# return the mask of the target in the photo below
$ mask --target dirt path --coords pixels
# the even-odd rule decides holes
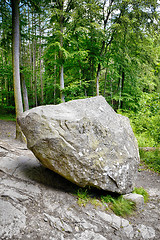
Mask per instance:
[[[15,131],[16,127],[16,123],[12,121],[10,121],[0,120],[0,138],[3,139],[15,139],[16,133]]]
[[[15,141],[15,122],[9,122],[0,120],[0,208],[0,239],[21,239],[25,240],[29,239],[72,240],[106,240],[151,239],[160,240],[160,175],[152,172],[146,169],[138,172],[136,183],[136,187],[144,187],[150,195],[150,199],[142,211],[136,211],[135,214],[127,218],[122,218],[115,215],[111,212],[106,212],[103,206],[95,209],[93,205],[89,204],[85,207],[78,206],[77,202],[77,198],[73,193],[77,187],[63,178],[40,165],[40,164],[33,155],[26,147],[26,145]],[[142,170],[145,167],[141,166]]]

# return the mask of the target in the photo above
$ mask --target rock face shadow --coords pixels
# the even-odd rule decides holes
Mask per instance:
[[[24,176],[25,180],[33,181],[44,185],[47,186],[54,188],[54,189],[72,193],[76,191],[78,188],[78,186],[74,184],[58,174],[46,168],[42,165],[41,164],[37,164],[37,167],[29,163],[31,162],[26,163],[25,161],[25,164],[21,164],[18,169],[18,172],[22,174]],[[15,177],[17,175],[16,171],[15,173]]]
[[[31,181],[33,181],[52,188],[55,190],[71,193],[73,194],[77,192],[80,187],[77,185],[69,181],[63,177],[40,164],[36,166],[32,166],[32,165],[28,163],[27,166],[25,163],[25,168],[22,164],[21,167],[21,171],[25,177],[26,178]],[[113,195],[111,196],[116,197],[121,196],[117,193],[115,193],[92,187],[87,188],[87,190],[88,193],[91,198],[98,197],[108,194]]]

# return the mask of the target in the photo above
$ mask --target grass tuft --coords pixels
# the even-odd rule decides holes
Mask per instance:
[[[119,216],[124,216],[122,217],[132,214],[135,208],[135,204],[131,201],[124,199],[123,196],[120,196],[116,198],[114,198],[110,195],[106,195],[108,196],[103,196],[101,197],[102,201],[103,202],[107,203],[109,207],[115,214]]]
[[[77,192],[78,200],[78,205],[80,206],[84,206],[84,208],[89,201],[89,198],[88,191],[89,190],[85,189],[80,188],[80,190],[79,188]]]
[[[144,202],[146,203],[147,202],[149,198],[149,194],[147,192],[143,187],[137,188],[135,187],[133,191],[133,193],[139,194],[143,196],[144,198]]]

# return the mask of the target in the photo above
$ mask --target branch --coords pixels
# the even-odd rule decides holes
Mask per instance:
[[[10,3],[5,0],[5,3],[11,7],[11,3]]]
[[[71,9],[71,5],[73,1],[74,0],[70,0],[66,9],[66,12],[69,12]]]
[[[104,27],[105,29],[110,15],[112,11],[111,9],[112,3],[113,5],[114,0],[111,0],[111,1],[108,8],[109,8],[109,10],[105,19],[104,20]],[[105,2],[104,5],[106,2],[105,0]]]

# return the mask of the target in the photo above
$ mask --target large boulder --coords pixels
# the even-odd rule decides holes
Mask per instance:
[[[25,112],[18,118],[18,122],[27,139],[27,143],[28,147],[35,155],[44,166],[50,169],[76,184],[82,187],[87,186],[92,186],[101,189],[122,194],[128,193],[132,191],[139,161],[139,155],[137,143],[129,122],[129,119],[116,113],[102,96],[72,101],[66,103],[62,103],[58,105],[47,105],[34,108]]]

